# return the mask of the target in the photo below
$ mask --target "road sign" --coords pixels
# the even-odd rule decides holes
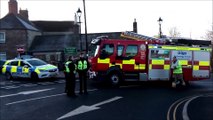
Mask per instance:
[[[72,55],[77,53],[77,51],[75,47],[68,47],[64,49],[64,53],[67,54],[72,54]]]

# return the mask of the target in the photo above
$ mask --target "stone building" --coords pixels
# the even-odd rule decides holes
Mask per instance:
[[[13,58],[17,56],[17,48],[23,48],[23,50],[27,52],[32,43],[33,40],[36,35],[40,35],[41,33],[28,19],[28,14],[27,16],[28,11],[26,10],[20,10],[18,14],[17,6],[18,8],[18,4],[16,0],[10,0],[8,3],[8,5],[9,11],[7,15],[1,19],[0,20],[0,59],[9,59]]]
[[[30,21],[28,18],[28,10],[22,10],[20,9],[18,14],[18,4],[16,0],[9,0],[8,4],[8,8],[9,10],[8,14],[1,19],[0,20],[0,60],[12,59],[13,58],[17,57],[18,53],[17,52],[18,47],[23,49],[25,54],[33,54],[29,49],[34,44],[32,44],[34,40],[39,40],[37,39],[42,37],[40,36],[49,35],[65,35],[65,36],[69,34],[72,35],[79,34],[79,26],[72,21]],[[72,46],[71,44],[67,46]],[[53,48],[56,46],[52,46]]]

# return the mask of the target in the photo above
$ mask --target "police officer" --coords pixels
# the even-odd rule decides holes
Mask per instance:
[[[176,56],[173,57],[172,66],[171,66],[173,70],[173,77],[174,81],[172,83],[172,87],[174,87],[175,89],[176,85],[176,84],[181,83],[184,87],[185,85],[185,83],[183,79],[183,74],[182,67],[181,63],[177,60]]]
[[[74,61],[73,56],[69,56],[68,60],[65,64],[65,80],[66,78],[65,92],[67,93],[67,97],[68,96],[76,97],[75,90],[75,80],[76,82],[75,73],[76,69]]]
[[[77,65],[77,71],[79,76],[80,84],[80,89],[79,94],[83,94],[83,90],[84,92],[84,94],[88,94],[87,89],[87,72],[89,68],[89,64],[88,60],[84,57],[84,53],[80,53],[80,57],[77,61],[76,63]]]

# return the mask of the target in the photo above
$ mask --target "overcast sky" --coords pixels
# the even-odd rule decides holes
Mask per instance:
[[[202,39],[205,35],[208,30],[212,30],[213,17],[212,13],[213,9],[213,0],[181,0],[177,1],[161,0],[100,0],[86,0],[87,29],[88,33],[113,32],[132,31],[133,22],[135,17],[138,24],[138,33],[145,35],[152,36],[159,34],[159,26],[157,21],[160,16],[163,20],[162,27],[162,31],[164,35],[169,35],[169,28],[176,27],[181,34],[182,37],[190,37],[194,39]],[[69,21],[73,21],[75,13],[79,7],[83,12],[83,4],[82,0],[18,0],[18,9],[28,9],[29,13],[29,19],[34,20]],[[0,0],[0,7],[1,9],[0,14],[0,18],[4,17],[8,12],[8,0]],[[82,33],[84,33],[84,22],[82,25]],[[82,13],[82,17],[81,21],[84,21]]]

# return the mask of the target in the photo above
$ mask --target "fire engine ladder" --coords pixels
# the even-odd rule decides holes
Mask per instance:
[[[143,40],[148,41],[155,41],[159,40],[157,41],[161,40],[156,38],[143,35],[133,32],[129,31],[125,31],[127,32],[122,32],[121,35],[121,37],[130,39],[135,40],[141,40],[145,41]]]
[[[170,38],[173,44],[177,45],[181,45],[194,46],[208,47],[211,46],[211,41],[209,40],[196,40],[184,38]]]

